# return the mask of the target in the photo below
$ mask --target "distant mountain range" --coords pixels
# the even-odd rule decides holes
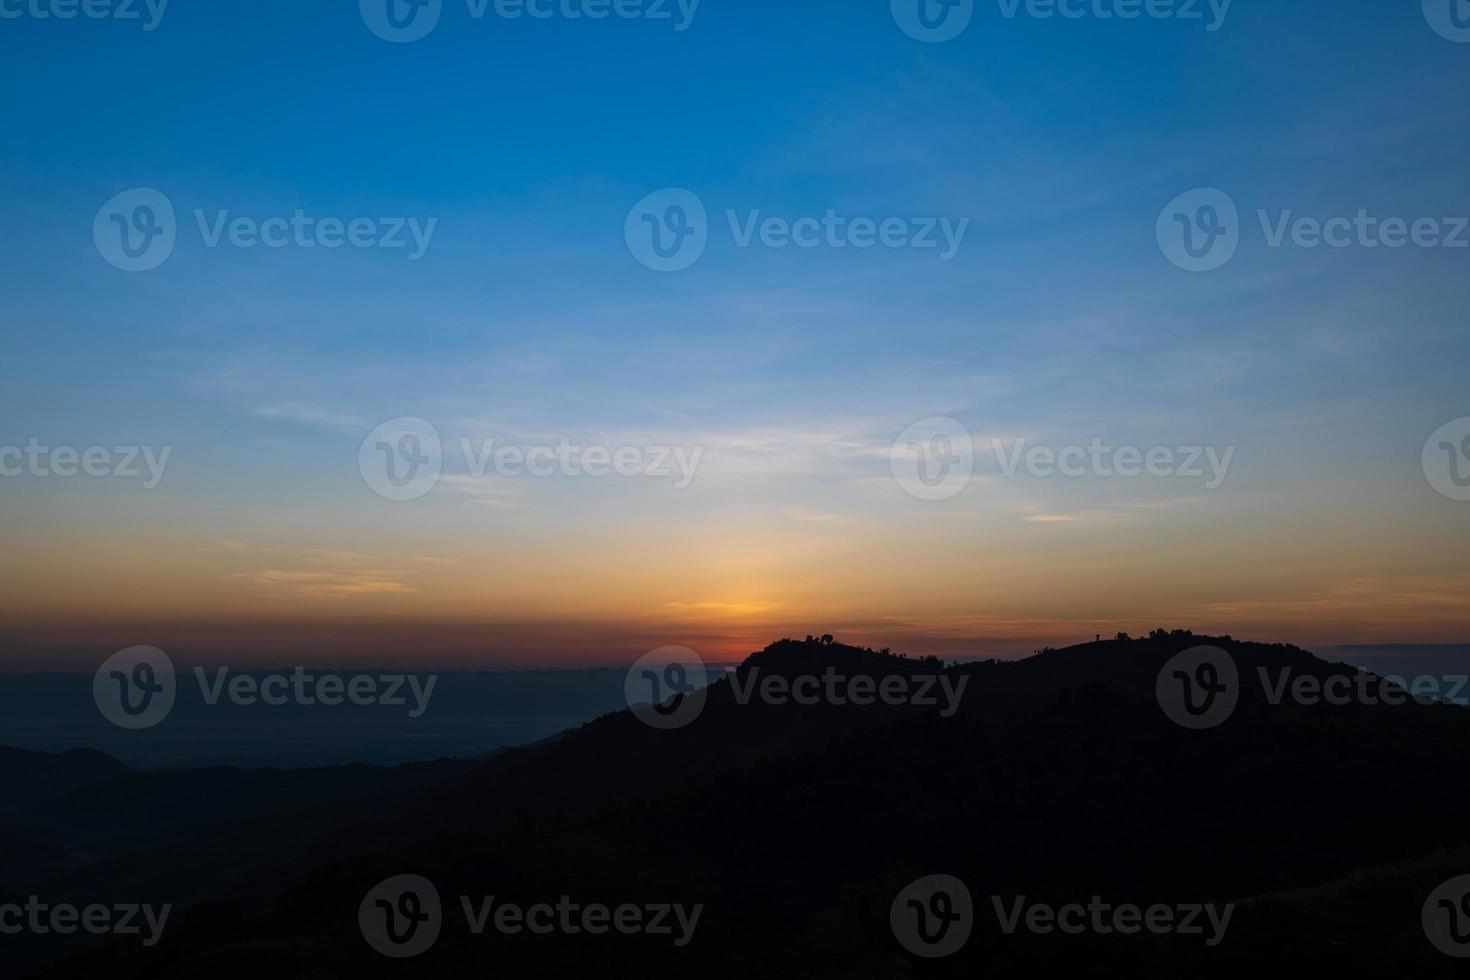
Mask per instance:
[[[547,743],[479,759],[382,768],[138,772],[96,753],[0,752],[0,905],[34,894],[72,902],[169,902],[178,909],[158,945],[5,936],[12,962],[39,977],[364,977],[417,975],[792,977],[970,977],[1041,968],[1085,976],[1234,977],[1265,966],[1339,976],[1449,976],[1463,965],[1430,944],[1420,917],[1427,897],[1443,880],[1470,872],[1470,786],[1461,769],[1470,745],[1470,713],[1449,704],[1399,699],[1379,680],[1295,648],[1174,632],[1044,651],[1026,660],[949,665],[816,640],[775,642],[707,689],[692,721],[663,731],[627,710],[613,712]],[[1192,935],[1005,932],[990,909],[1096,901],[1116,903],[1235,906],[1228,933],[1213,947]],[[488,897],[523,907],[560,902],[701,910],[685,945],[655,932],[545,935],[471,927]],[[974,933],[953,955],[927,959],[895,935],[895,900],[913,882],[937,874],[964,881],[975,900]],[[421,905],[373,898],[378,884],[404,874],[431,881],[443,903],[436,940],[412,959],[383,956],[367,934],[376,910],[409,923]],[[1175,677],[1207,686],[1218,676],[1190,659],[1201,646],[1220,651],[1240,677],[1228,718],[1192,728],[1173,720],[1160,701]],[[1351,704],[1327,704],[1282,694],[1281,677],[1302,689],[1354,690]],[[833,684],[807,705],[789,695]],[[1186,689],[1191,710],[1208,699]]]
[[[623,705],[623,671],[611,669],[434,672],[431,709],[405,724],[405,710],[344,704],[329,708],[298,704],[241,706],[221,697],[210,705],[191,668],[181,667],[178,698],[166,723],[141,731],[126,731],[107,722],[92,699],[92,675],[61,673],[10,675],[0,685],[0,744],[53,753],[79,747],[104,751],[135,768],[164,769],[228,765],[245,768],[334,766],[351,764],[392,765],[444,757],[464,757],[537,741]],[[227,671],[227,678],[266,676],[264,671]],[[219,667],[206,669],[208,683],[217,683]],[[350,677],[358,671],[335,669],[333,673]]]

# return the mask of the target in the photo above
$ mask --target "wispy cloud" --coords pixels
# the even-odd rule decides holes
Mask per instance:
[[[266,592],[281,595],[292,595],[305,598],[337,598],[389,594],[410,594],[418,591],[407,584],[369,573],[358,574],[266,569],[247,573],[235,573],[226,577],[228,581],[251,584]]]
[[[519,488],[511,484],[508,479],[491,475],[479,476],[455,474],[446,474],[441,477],[441,482],[450,488],[468,498],[468,502],[478,506],[501,508],[517,507],[521,492]]]
[[[249,588],[266,597],[285,598],[334,599],[415,593],[419,590],[404,580],[408,576],[385,566],[380,560],[349,550],[325,549],[303,549],[285,557],[297,567],[272,567],[233,573],[224,576],[227,582]]]

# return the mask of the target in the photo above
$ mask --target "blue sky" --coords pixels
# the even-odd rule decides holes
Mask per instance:
[[[1334,603],[1356,582],[1459,583],[1451,541],[1467,514],[1426,487],[1418,462],[1423,439],[1445,420],[1468,415],[1465,249],[1267,248],[1255,212],[1448,218],[1470,213],[1465,179],[1470,47],[1438,36],[1417,3],[1235,2],[1217,32],[1198,22],[1010,19],[983,1],[958,39],[923,45],[898,29],[887,3],[703,1],[685,32],[666,22],[473,19],[453,0],[427,39],[390,45],[369,32],[352,2],[219,4],[172,0],[157,31],[114,21],[0,20],[0,80],[9,94],[0,129],[0,220],[18,233],[2,237],[6,442],[171,444],[171,478],[155,493],[101,484],[10,481],[4,542],[39,565],[44,588],[89,591],[139,568],[207,568],[218,587],[184,606],[222,607],[253,573],[306,562],[292,548],[358,555],[412,540],[461,562],[466,545],[513,560],[530,549],[618,548],[621,532],[679,525],[709,531],[717,565],[725,526],[782,541],[781,523],[880,526],[882,539],[954,534],[965,548],[1034,546],[995,525],[1009,514],[1057,514],[1084,527],[1095,513],[1188,497],[1175,487],[1043,481],[923,511],[866,489],[895,435],[916,418],[953,415],[985,439],[1239,445],[1234,479],[1184,526],[1129,523],[1136,581],[1170,540],[1273,543],[1322,554],[1355,539]],[[433,419],[446,439],[682,441],[707,446],[710,470],[698,493],[675,498],[633,487],[544,486],[485,526],[484,494],[440,487],[424,507],[391,509],[363,490],[353,459],[372,425],[403,414]],[[438,221],[428,254],[412,263],[402,251],[204,248],[193,209],[249,216],[413,217]],[[968,231],[953,261],[919,249],[736,248],[725,210],[743,215],[968,218]],[[1161,255],[1154,224],[1166,202],[1198,186],[1225,189],[1245,217],[1238,256],[1215,273],[1184,273]],[[91,223],[105,200],[136,186],[164,192],[181,217],[177,250],[154,272],[122,273],[97,255]],[[630,207],[669,186],[692,189],[710,211],[711,245],[692,269],[662,275],[639,265],[622,239]],[[819,539],[733,588],[774,608],[849,615],[832,596],[786,597],[786,584],[849,554],[847,541]],[[1242,582],[1206,575],[1178,607],[1224,618],[1263,599]],[[922,579],[944,622],[968,623],[954,594],[976,569],[948,554]],[[1038,542],[1040,555],[1117,555],[1120,537]],[[228,571],[192,554],[220,539],[267,552]],[[1070,614],[1031,603],[1019,618],[976,602],[1012,632]],[[69,555],[84,541],[111,541],[122,558],[102,572]],[[653,608],[724,600],[670,596],[667,570],[647,583]],[[177,612],[162,598],[136,599],[152,616]],[[1459,640],[1439,619],[1423,639]],[[640,570],[670,560],[635,549]],[[1385,640],[1354,630],[1331,640]]]

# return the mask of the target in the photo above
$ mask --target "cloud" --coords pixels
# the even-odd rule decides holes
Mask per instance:
[[[384,568],[379,560],[348,550],[320,549],[302,549],[292,554],[296,563],[305,567],[290,568],[274,567],[225,575],[225,581],[245,585],[268,597],[279,598],[341,599],[357,597],[418,593],[417,589],[403,580],[405,576]]]
[[[504,478],[492,475],[480,476],[447,474],[440,477],[440,482],[468,498],[468,502],[476,505],[500,508],[509,508],[518,506],[521,491],[517,487],[501,482]]]
[[[351,415],[297,402],[285,402],[257,406],[247,412],[251,417],[265,419],[286,421],[334,430],[367,431],[370,427],[361,416]]]
[[[755,615],[773,611],[782,607],[785,603],[761,601],[720,601],[706,600],[691,602],[669,602],[666,606],[683,611],[698,612],[704,614],[727,615]]]
[[[225,577],[229,581],[238,581],[255,585],[263,591],[277,595],[292,595],[304,598],[338,598],[390,594],[414,594],[418,590],[404,583],[371,574],[350,574],[266,569],[247,573],[236,573]]]
[[[826,526],[847,526],[857,523],[857,519],[850,515],[817,511],[799,507],[787,507],[782,509],[782,515],[793,522]]]

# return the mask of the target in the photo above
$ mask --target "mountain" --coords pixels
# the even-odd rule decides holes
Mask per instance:
[[[122,763],[100,752],[88,750],[76,750],[55,754],[32,752],[0,746],[0,784],[14,790],[0,799],[0,817],[82,790],[94,788],[99,784],[121,778],[128,770]]]
[[[217,665],[185,667],[181,661],[175,701],[165,723],[143,730],[126,730],[111,723],[99,712],[92,695],[92,674],[45,673],[8,675],[0,689],[0,744],[51,754],[79,747],[101,751],[137,770],[154,770],[230,766],[243,769],[340,767],[356,763],[383,767],[440,757],[464,758],[543,739],[623,704],[623,672],[607,668],[550,670],[411,672],[415,682],[432,685],[432,706],[406,725],[404,713],[416,709],[410,685],[398,689],[405,706],[338,704],[330,708],[289,698],[282,704],[266,705],[254,698],[240,703],[220,693],[225,683],[267,684],[280,670],[229,670]],[[341,667],[330,672],[349,679],[365,674],[393,685],[395,676],[375,669]],[[307,676],[321,676],[322,672],[303,670]]]
[[[1459,965],[1427,940],[1420,911],[1439,882],[1470,871],[1470,789],[1458,765],[1470,745],[1470,713],[1446,703],[1398,698],[1384,681],[1291,647],[1159,631],[998,662],[945,664],[815,640],[775,642],[707,689],[697,716],[682,727],[660,731],[627,710],[606,715],[547,744],[416,772],[175,773],[155,787],[124,774],[168,833],[143,836],[120,857],[10,889],[120,894],[188,904],[155,948],[119,942],[37,967],[38,977],[432,976],[470,968],[514,977],[601,974],[617,976],[957,977],[1012,967],[1068,969],[1084,976],[1225,977],[1265,965],[1351,976],[1446,976]],[[547,903],[702,907],[687,945],[665,935],[472,933],[460,896],[474,918],[485,898],[526,907]],[[1004,910],[1096,903],[1234,909],[1217,944],[1193,934],[1003,931]],[[941,873],[964,881],[974,900],[974,933],[960,950],[940,960],[916,956],[894,933],[891,910],[910,882]],[[432,881],[442,901],[441,933],[414,959],[388,959],[366,942],[358,912],[378,882],[408,873]],[[1213,647],[1238,675],[1234,710],[1213,725],[1186,728],[1161,709],[1161,676],[1212,679],[1190,656]],[[85,798],[46,812],[61,826],[87,808],[131,821],[146,815],[139,802],[82,788]],[[842,697],[775,704],[760,694],[818,682],[836,676]],[[1296,689],[1351,690],[1353,704],[1329,704],[1280,693]],[[910,695],[903,703],[853,704],[851,694],[884,687]],[[921,686],[935,703],[912,703]]]

